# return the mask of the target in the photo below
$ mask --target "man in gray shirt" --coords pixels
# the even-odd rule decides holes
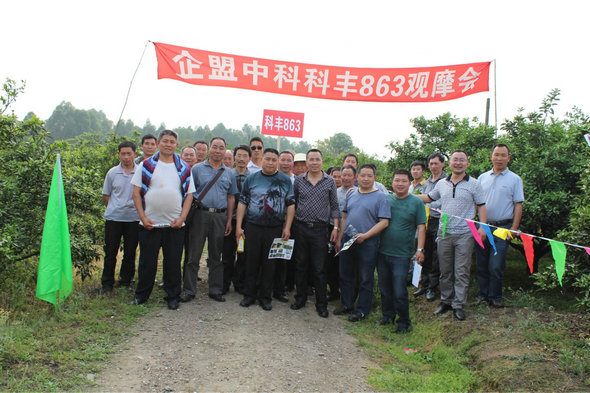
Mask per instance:
[[[423,202],[428,203],[440,199],[442,212],[448,214],[448,219],[445,236],[442,235],[442,221],[438,233],[438,254],[441,273],[440,277],[441,303],[433,313],[438,316],[452,310],[456,319],[462,320],[466,318],[463,308],[466,304],[469,281],[471,259],[474,243],[473,236],[465,219],[473,219],[477,212],[480,222],[487,223],[487,214],[485,206],[485,198],[479,181],[466,174],[469,163],[467,153],[462,150],[455,150],[449,161],[452,174],[437,183],[434,189],[427,194],[417,195]],[[480,237],[484,240],[486,235],[483,229],[479,228]]]
[[[119,275],[119,284],[131,289],[131,282],[135,274],[135,259],[138,242],[138,227],[139,217],[132,198],[133,187],[130,182],[137,168],[134,160],[136,153],[136,144],[130,141],[125,141],[120,143],[118,147],[119,165],[110,169],[105,178],[102,194],[103,200],[106,207],[104,217],[106,221],[105,225],[104,268],[103,267],[101,294],[109,292],[113,289],[117,254],[119,249],[121,238],[123,238],[124,252]]]
[[[197,286],[198,267],[206,239],[208,242],[208,257],[207,262],[209,270],[208,278],[209,292],[209,298],[221,302],[225,301],[223,295],[223,265],[221,259],[224,237],[230,234],[232,230],[231,220],[235,202],[235,196],[238,192],[234,172],[223,164],[226,147],[225,139],[215,136],[210,143],[208,160],[193,166],[192,175],[195,186],[193,205],[193,220],[189,233],[189,240],[191,244],[189,250],[189,258],[184,268],[182,302],[191,301],[195,297]],[[205,195],[205,190],[210,183],[214,184]],[[220,176],[215,180],[216,175],[221,171]]]

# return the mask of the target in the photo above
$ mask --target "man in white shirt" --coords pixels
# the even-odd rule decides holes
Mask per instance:
[[[184,242],[184,222],[190,209],[195,188],[191,176],[190,168],[175,151],[178,145],[176,132],[164,129],[159,136],[158,142],[159,152],[142,162],[131,181],[133,185],[133,200],[141,221],[139,232],[140,255],[138,270],[138,279],[133,304],[141,304],[147,301],[152,291],[157,269],[157,261],[160,247],[163,253],[163,280],[169,309],[178,309],[181,286],[181,260]]]

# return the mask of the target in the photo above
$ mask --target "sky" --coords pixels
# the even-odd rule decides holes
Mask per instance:
[[[536,110],[545,96],[556,87],[562,92],[557,114],[562,115],[576,106],[590,113],[589,78],[584,76],[590,59],[588,47],[590,2],[584,1],[375,1],[246,1],[78,1],[38,1],[18,0],[2,4],[3,35],[0,46],[0,79],[26,80],[26,90],[11,109],[21,118],[31,111],[46,120],[60,102],[69,101],[77,108],[102,110],[115,123],[120,116],[133,74],[137,69],[123,117],[142,127],[147,118],[157,126],[164,122],[167,128],[224,124],[228,128],[241,129],[244,123],[260,127],[264,108],[305,113],[304,139],[311,143],[327,138],[338,132],[346,132],[363,152],[389,158],[388,142],[402,141],[412,133],[411,119],[421,115],[431,119],[448,111],[459,117],[485,119],[486,98],[492,98],[491,125],[497,115],[498,124],[513,117],[521,107],[526,113]],[[349,67],[388,68],[448,65],[495,60],[496,68],[491,67],[490,91],[451,101],[432,103],[370,103],[315,99],[220,87],[196,86],[172,80],[158,80],[154,46],[147,41],[159,42],[237,55],[295,62]]]

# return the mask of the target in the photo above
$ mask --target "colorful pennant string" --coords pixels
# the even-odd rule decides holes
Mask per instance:
[[[493,233],[493,235],[501,239],[506,240],[510,240],[513,238],[513,234],[512,236],[511,231],[505,228],[497,228]]]

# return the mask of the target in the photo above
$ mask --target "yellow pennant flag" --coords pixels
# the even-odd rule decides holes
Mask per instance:
[[[426,220],[425,228],[428,229],[428,223],[430,212],[430,210],[428,206],[425,206]]]
[[[503,240],[508,240],[513,238],[512,234],[511,234],[510,230],[503,228],[497,228],[493,233],[493,235]]]

